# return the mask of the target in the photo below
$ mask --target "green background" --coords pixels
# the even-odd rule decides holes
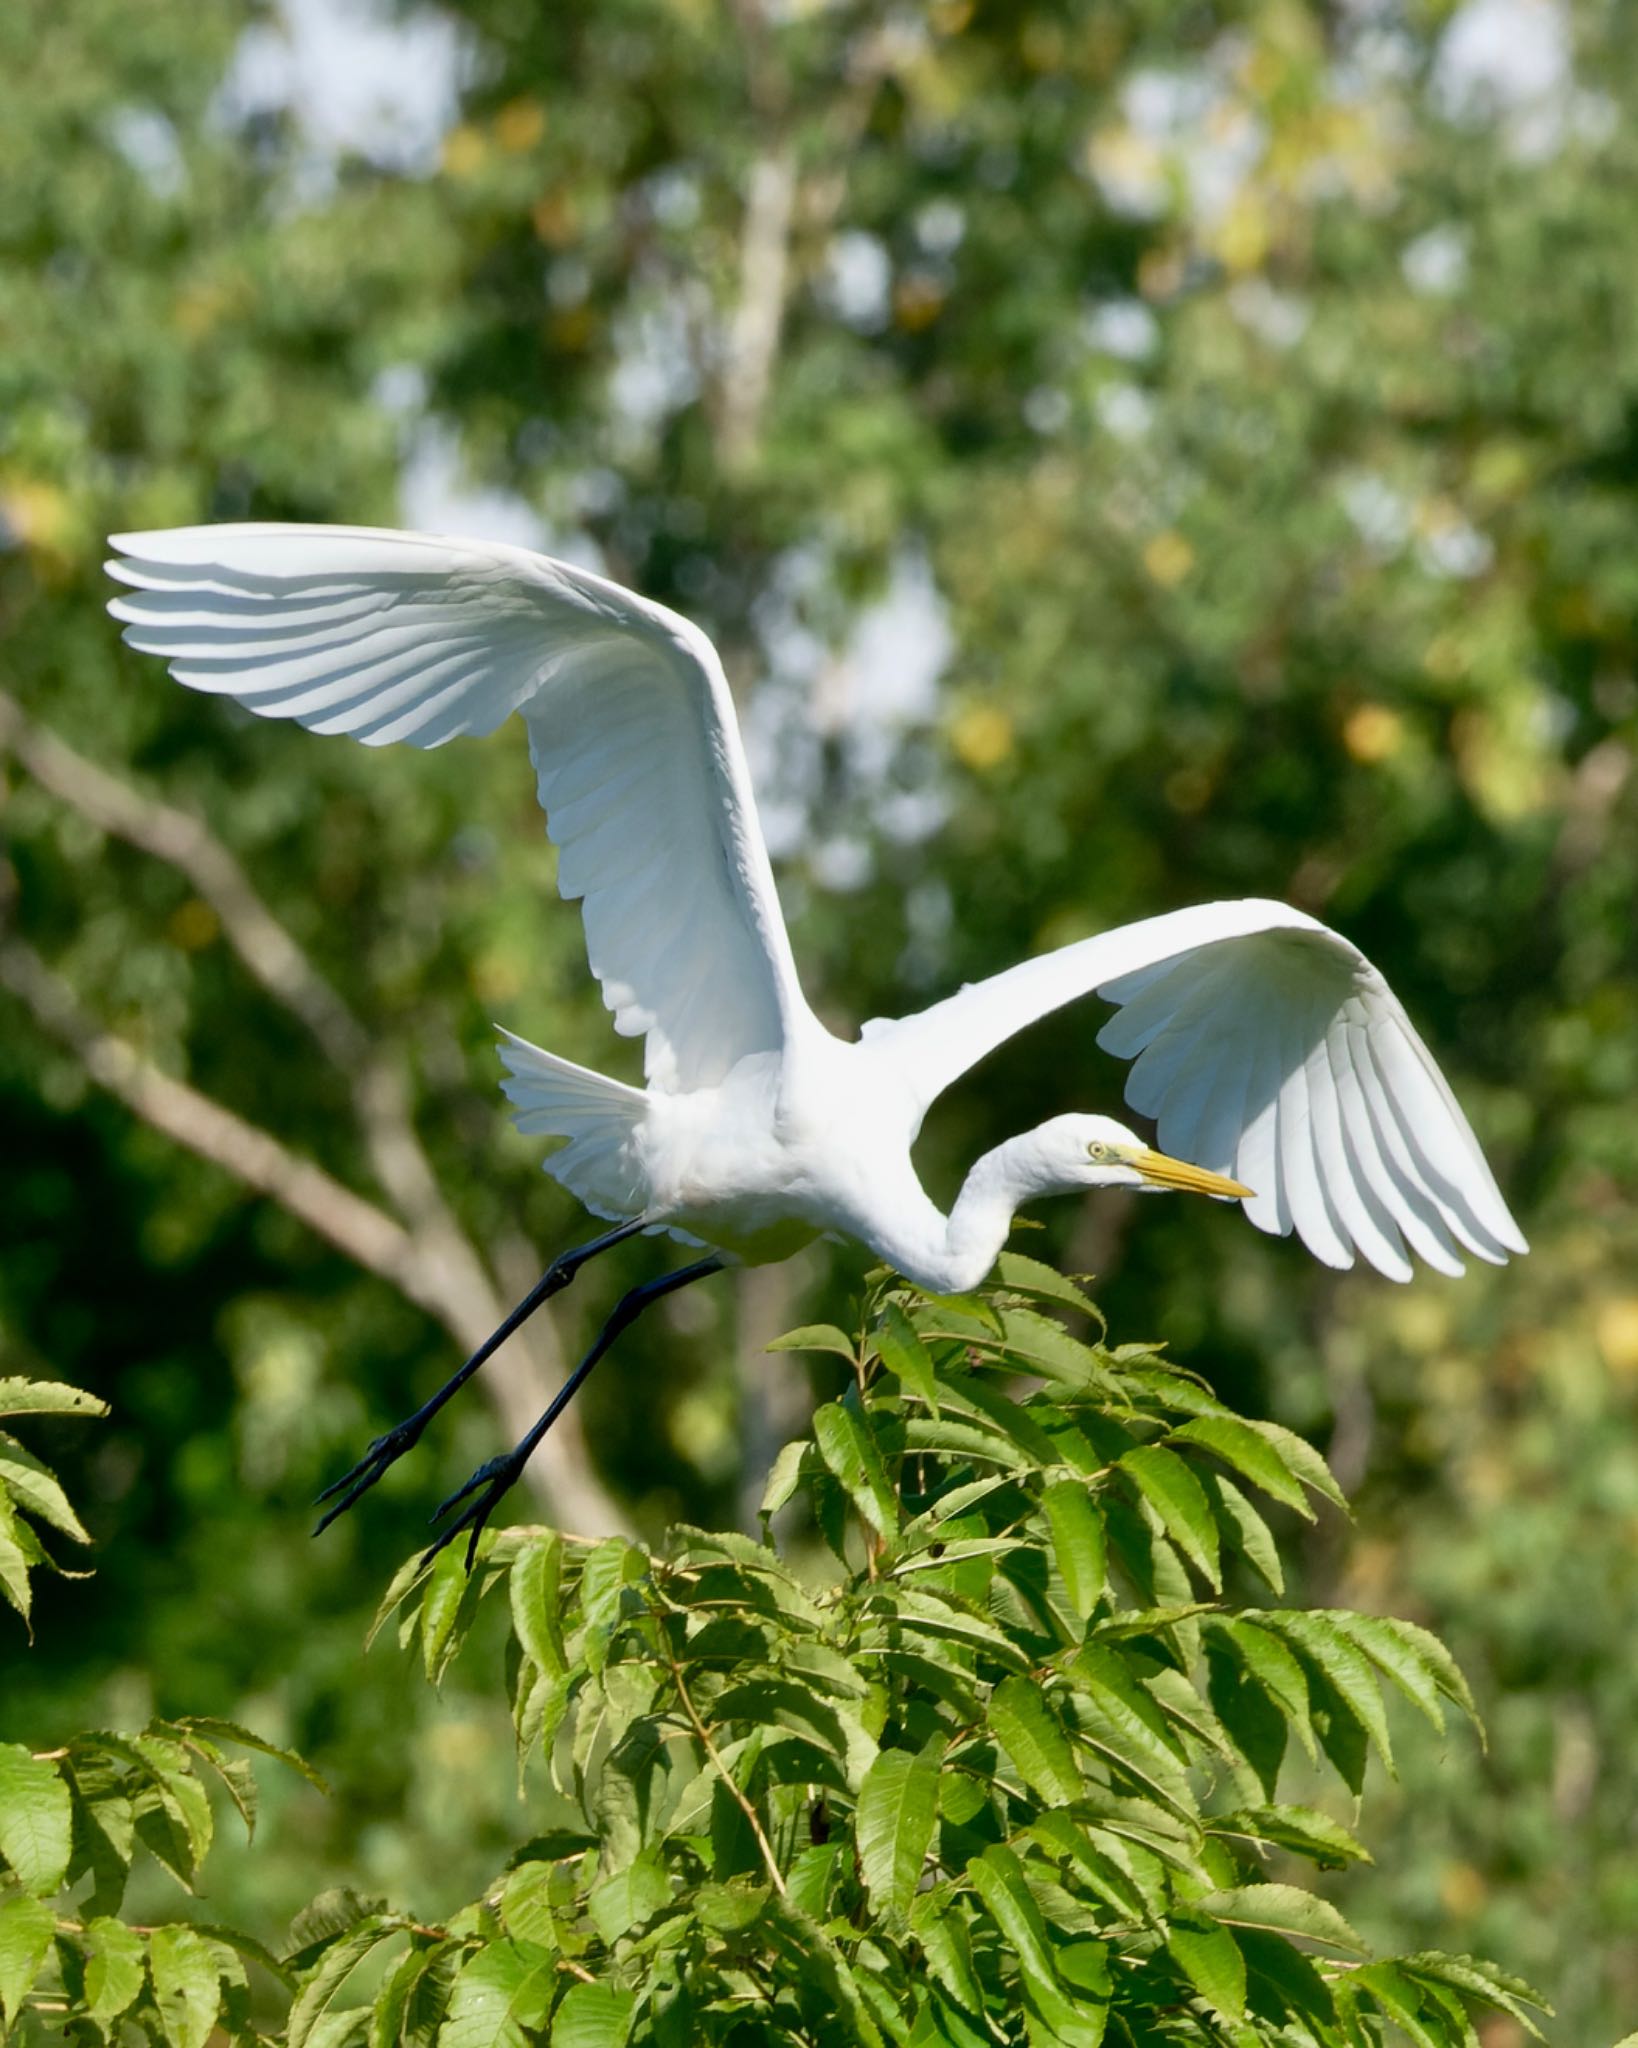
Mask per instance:
[[[424,756],[327,743],[177,690],[101,613],[107,531],[215,518],[520,520],[711,630],[750,724],[797,955],[812,999],[838,1030],[912,1006],[1036,949],[1193,900],[1255,892],[1298,902],[1366,947],[1446,1065],[1535,1249],[1523,1264],[1395,1288],[1187,1203],[1053,1205],[1027,1247],[1092,1272],[1118,1337],[1160,1337],[1234,1401],[1311,1433],[1361,1506],[1300,1547],[1301,1594],[1424,1620],[1463,1657],[1491,1726],[1489,1753],[1405,1727],[1401,1779],[1366,1792],[1377,1865],[1344,1887],[1353,1920],[1382,1945],[1485,1951],[1547,1990],[1565,2044],[1601,2043],[1637,2023],[1638,1129],[1638,547],[1638,26],[1615,4],[907,6],[471,0],[451,38],[320,47],[320,69],[443,76],[426,134],[340,138],[264,87],[279,22],[233,3],[11,0],[0,22],[0,1368],[74,1379],[114,1402],[111,1422],[36,1433],[97,1535],[96,1578],[46,1594],[33,1650],[8,1630],[0,1736],[46,1743],[90,1719],[215,1710],[297,1743],[336,1783],[333,1799],[278,1787],[256,1855],[213,1865],[212,1913],[265,1930],[340,1877],[434,1913],[468,1896],[519,1832],[504,1712],[479,1667],[428,1697],[362,1623],[434,1501],[514,1430],[619,1293],[672,1255],[642,1242],[590,1269],[490,1403],[469,1395],[361,1511],[310,1547],[306,1501],[455,1362],[464,1329],[589,1227],[503,1120],[491,1023],[628,1076],[553,878],[518,732]],[[582,1528],[741,1518],[809,1386],[767,1336],[850,1302],[864,1262],[844,1249],[694,1289],[626,1340],[586,1393],[530,1507]],[[1095,1005],[1005,1048],[938,1106],[917,1157],[940,1200],[985,1145],[1061,1108],[1118,1109],[1120,1070],[1094,1049]],[[90,1078],[119,1063],[189,1084],[172,1126],[218,1104],[374,1207],[410,1292],[236,1179],[237,1136],[209,1163]],[[296,945],[282,1000],[247,969],[251,888]],[[382,1157],[412,1125],[431,1178]],[[309,3],[332,33],[363,16]]]

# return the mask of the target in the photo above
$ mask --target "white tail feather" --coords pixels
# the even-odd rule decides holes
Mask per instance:
[[[595,1214],[618,1221],[643,1214],[649,1197],[635,1135],[649,1112],[645,1092],[574,1064],[502,1029],[500,1056],[509,1073],[502,1090],[515,1106],[514,1122],[520,1133],[561,1137],[570,1141],[544,1160],[544,1168]]]

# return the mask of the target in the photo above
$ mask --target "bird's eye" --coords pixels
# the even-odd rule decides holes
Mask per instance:
[[[1103,1163],[1109,1156],[1109,1148],[1107,1144],[1101,1141],[1092,1141],[1088,1147],[1088,1155],[1094,1161]]]

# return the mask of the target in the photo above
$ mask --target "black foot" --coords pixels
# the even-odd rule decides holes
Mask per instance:
[[[417,1444],[426,1426],[426,1418],[416,1416],[402,1423],[375,1440],[351,1470],[318,1495],[314,1505],[321,1505],[338,1494],[342,1496],[314,1527],[312,1534],[316,1537],[369,1490],[395,1462]]]
[[[526,1443],[483,1464],[435,1510],[430,1519],[434,1523],[471,1494],[476,1496],[462,1514],[443,1531],[420,1559],[423,1568],[464,1530],[471,1530],[465,1565],[469,1572],[475,1563],[479,1537],[496,1507],[522,1474],[533,1446]]]

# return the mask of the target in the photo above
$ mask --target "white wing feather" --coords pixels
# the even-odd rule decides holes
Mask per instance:
[[[729,690],[711,643],[687,621],[585,570],[514,547],[358,527],[225,525],[116,536],[110,573],[131,589],[109,605],[133,647],[164,656],[180,683],[234,697],[252,711],[377,745],[402,740],[423,748],[494,729],[514,710],[523,712],[549,832],[560,849],[559,892],[581,900],[590,963],[621,1033],[644,1036],[649,1084],[670,1091],[714,1084],[745,1054],[778,1049],[803,1003],[756,814]]]
[[[1066,1002],[1094,992],[1120,1007],[1098,1034],[1103,1048],[1133,1061],[1126,1092],[1134,1109],[1155,1118],[1161,1148],[1238,1178],[1255,1191],[1242,1206],[1260,1230],[1297,1234],[1327,1264],[1348,1268],[1358,1255],[1395,1280],[1411,1277],[1409,1251],[1444,1273],[1462,1272],[1458,1246],[1494,1264],[1527,1249],[1454,1096],[1388,985],[1357,948],[1304,913],[1271,901],[1207,904],[1133,924],[1022,963],[910,1018],[867,1026],[868,1042],[891,1060],[923,1108],[996,1045]]]

